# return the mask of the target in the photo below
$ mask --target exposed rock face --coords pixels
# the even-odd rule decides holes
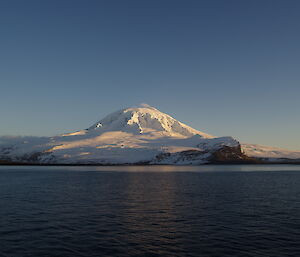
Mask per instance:
[[[156,156],[150,163],[151,164],[172,164],[191,165],[204,164],[209,162],[206,159],[210,154],[204,151],[194,150],[188,150],[186,151],[179,152],[173,153],[162,153]]]
[[[223,146],[218,149],[214,151],[207,151],[192,150],[184,151],[176,153],[163,153],[158,155],[151,163],[154,164],[168,164],[172,163],[177,164],[190,164],[194,165],[201,164],[242,164],[263,163],[259,159],[251,158],[242,153],[240,145],[236,146]]]
[[[259,163],[259,160],[246,156],[241,150],[241,146],[239,145],[237,146],[230,147],[228,146],[224,146],[218,150],[212,153],[212,155],[210,159],[209,160],[210,163],[222,164],[232,164],[237,163],[235,164],[250,163]]]

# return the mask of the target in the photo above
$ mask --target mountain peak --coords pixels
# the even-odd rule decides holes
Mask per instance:
[[[138,107],[132,107],[123,109],[108,115],[103,119],[93,125],[88,129],[91,131],[95,130],[100,132],[113,131],[120,131],[129,132],[134,134],[159,133],[163,136],[180,137],[190,137],[196,135],[198,135],[204,138],[212,138],[212,136],[202,132],[194,129],[178,121],[169,115],[164,113],[153,107],[147,104],[142,104]]]

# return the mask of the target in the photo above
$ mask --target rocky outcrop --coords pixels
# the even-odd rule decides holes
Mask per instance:
[[[194,165],[207,163],[206,159],[208,155],[209,157],[209,153],[203,151],[193,150],[188,150],[186,151],[185,151],[173,153],[166,152],[168,153],[162,153],[156,156],[154,160],[149,163],[150,164],[179,164],[184,165],[184,164],[188,165],[192,164]]]
[[[225,146],[219,149],[212,153],[211,157],[208,159],[209,163],[218,164],[245,164],[250,163],[248,164],[257,163],[262,163],[262,161],[258,160],[259,159],[249,157],[242,152],[240,144],[237,144],[239,145],[233,147]]]

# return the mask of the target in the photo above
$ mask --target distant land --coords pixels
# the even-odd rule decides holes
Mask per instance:
[[[146,105],[138,107],[126,108],[110,114],[90,127],[76,132],[50,137],[16,137],[12,136],[0,137],[0,164],[5,165],[11,164],[18,165],[141,165],[191,165],[214,164],[222,164],[289,163],[300,164],[300,151],[292,151],[284,149],[259,145],[241,143],[232,137],[217,137],[197,130],[186,125],[153,107]]]

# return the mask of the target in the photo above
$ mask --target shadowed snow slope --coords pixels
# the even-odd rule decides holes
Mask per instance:
[[[113,113],[107,116],[87,129],[58,136],[38,138],[39,137],[4,137],[0,138],[0,160],[19,162],[42,163],[73,164],[132,164],[136,163],[167,164],[197,164],[213,162],[213,158],[227,162],[234,161],[240,161],[246,158],[241,152],[240,143],[231,137],[215,137],[194,129],[161,112],[154,107],[146,106],[136,108],[128,108]],[[244,147],[246,152],[249,147]]]
[[[243,151],[247,156],[259,158],[280,159],[286,158],[287,159],[300,159],[300,151],[293,151],[285,149],[267,146],[260,145],[254,144],[242,144],[241,146]]]

